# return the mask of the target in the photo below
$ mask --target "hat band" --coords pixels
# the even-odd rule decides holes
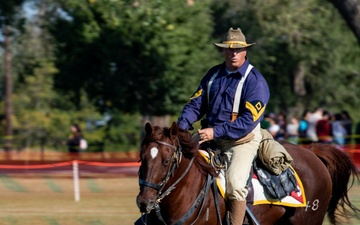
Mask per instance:
[[[242,41],[226,41],[222,43],[225,44],[229,44],[230,45],[229,48],[232,48],[232,45],[235,44],[241,44],[243,46],[247,46],[247,43]]]

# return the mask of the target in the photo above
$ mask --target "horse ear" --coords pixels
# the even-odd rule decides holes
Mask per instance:
[[[179,130],[178,127],[177,123],[175,122],[173,122],[171,127],[170,128],[170,135],[175,136],[177,135]]]
[[[145,131],[147,135],[151,135],[149,134],[153,133],[153,127],[148,121],[145,125]]]

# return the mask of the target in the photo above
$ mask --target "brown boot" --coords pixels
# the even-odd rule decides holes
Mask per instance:
[[[229,206],[228,211],[229,209],[229,214],[230,224],[233,225],[242,225],[244,220],[246,209],[246,201],[241,201],[231,200],[233,201],[229,201]]]

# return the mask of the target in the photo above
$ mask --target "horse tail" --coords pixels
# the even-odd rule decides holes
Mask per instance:
[[[349,156],[339,149],[329,144],[313,144],[309,146],[310,150],[317,155],[326,166],[331,176],[332,182],[332,196],[327,210],[328,214],[329,221],[333,224],[338,224],[338,216],[345,217],[348,221],[352,217],[360,218],[359,214],[360,210],[354,205],[350,201],[348,194],[349,189],[353,186],[355,180],[359,181],[359,177],[356,167]]]

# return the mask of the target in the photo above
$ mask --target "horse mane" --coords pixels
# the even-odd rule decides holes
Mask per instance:
[[[152,132],[145,135],[141,145],[142,147],[147,144],[153,142],[161,140],[165,137],[169,139],[174,146],[180,145],[182,149],[183,156],[190,159],[190,158],[194,157],[194,163],[199,169],[202,174],[207,175],[209,172],[212,176],[217,177],[217,174],[214,168],[208,164],[198,151],[199,147],[199,143],[193,139],[190,133],[176,127],[175,136],[172,132],[171,128],[165,127],[161,128],[160,126],[153,126]]]
[[[158,126],[154,126],[153,128],[153,132],[151,134],[147,134],[145,135],[141,144],[142,147],[147,144],[153,142],[160,140],[163,135],[164,135],[162,129]]]
[[[185,157],[190,158],[195,157],[194,162],[200,170],[201,174],[207,175],[209,172],[212,176],[216,177],[218,176],[215,170],[201,155],[198,150],[199,150],[199,144],[192,136],[189,132],[181,130],[179,130],[178,137],[180,144],[182,148],[182,151]]]

